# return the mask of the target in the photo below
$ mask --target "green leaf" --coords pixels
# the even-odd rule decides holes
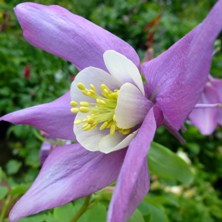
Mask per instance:
[[[4,173],[1,167],[0,168],[0,182],[4,177]]]
[[[11,175],[16,174],[19,170],[22,164],[20,164],[22,163],[16,160],[11,160],[7,163],[6,168],[6,170],[9,175]]]
[[[20,196],[24,194],[30,186],[30,184],[20,184],[15,186],[14,186],[10,192],[11,195],[16,195]]]
[[[45,222],[45,214],[41,213],[43,214],[40,214],[29,217],[19,220],[18,222]]]
[[[169,222],[169,220],[165,211],[165,209],[162,204],[157,203],[154,199],[147,196],[146,196],[142,202],[139,206],[138,208],[139,210],[142,214],[143,215],[146,222]]]
[[[82,215],[78,221],[79,222],[93,222],[91,221],[105,222],[106,220],[106,209],[104,205],[99,203],[96,206],[89,209]]]
[[[193,180],[193,175],[188,164],[182,159],[177,155],[170,150],[163,146],[154,142],[153,142],[150,150],[148,156],[149,167],[150,171],[158,176],[163,179],[172,180],[176,180],[184,184],[190,184]]]
[[[66,222],[70,222],[71,220],[71,219],[77,210],[78,210],[79,206],[77,207],[76,207],[71,203],[60,207],[55,208],[53,212],[54,218],[58,221]]]
[[[162,208],[151,204],[147,202],[146,201],[148,213],[148,216],[146,216],[146,222],[169,222],[169,221],[163,209]]]
[[[59,222],[53,217],[52,213],[47,213],[45,216],[45,221],[43,222]]]
[[[139,210],[136,210],[133,214],[128,221],[129,222],[145,222],[145,221],[142,214]]]
[[[4,198],[6,197],[4,196],[6,196],[8,192],[8,188],[6,187],[4,187],[0,186],[0,200]]]

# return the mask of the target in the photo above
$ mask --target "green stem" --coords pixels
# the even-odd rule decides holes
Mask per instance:
[[[87,210],[90,203],[91,196],[87,196],[84,201],[83,204],[77,212],[70,221],[71,222],[77,222],[78,220],[86,210]]]
[[[0,222],[4,222],[2,221],[4,220],[7,209],[11,200],[11,198],[12,197],[8,196],[5,201],[3,206],[2,209],[0,216]]]

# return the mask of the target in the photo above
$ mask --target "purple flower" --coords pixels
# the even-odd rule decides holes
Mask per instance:
[[[195,108],[191,113],[189,117],[192,123],[193,124],[200,130],[201,134],[205,135],[209,135],[213,133],[215,130],[218,124],[222,126],[222,104],[221,106],[222,100],[222,80],[214,78],[211,76],[209,76],[209,79],[199,99],[198,103]]]
[[[74,133],[76,136],[76,140],[85,148],[90,151],[99,151],[105,153],[109,153],[127,147],[136,135],[140,126],[149,110],[153,107],[153,103],[145,97],[145,92],[141,76],[139,71],[135,64],[126,57],[119,53],[113,50],[107,50],[103,55],[104,62],[109,72],[108,73],[101,69],[93,67],[86,68],[79,72],[72,84],[71,89],[71,113],[77,113],[74,123]]]
[[[10,214],[10,221],[14,222],[23,217],[54,207],[65,204],[75,199],[91,194],[117,180],[117,184],[109,208],[107,222],[122,222],[127,220],[149,190],[149,180],[146,156],[155,133],[156,127],[163,124],[176,135],[182,124],[197,102],[207,80],[210,67],[213,44],[222,27],[222,1],[220,0],[202,23],[166,51],[156,58],[139,66],[139,58],[133,48],[125,42],[107,31],[59,6],[45,6],[33,3],[23,3],[16,6],[15,12],[23,30],[24,38],[33,45],[72,62],[80,70],[71,87],[71,99],[69,92],[52,102],[24,109],[4,116],[0,119],[16,124],[29,124],[46,132],[50,137],[71,140],[78,139],[80,143],[56,147],[46,160],[36,180],[27,192],[16,204]],[[104,120],[112,123],[101,130],[103,134],[91,148],[92,140],[85,143],[81,136],[83,131],[92,133],[105,122],[97,121],[94,127],[89,115],[78,118],[82,113],[95,114],[94,109],[87,110],[88,105],[92,106],[91,96],[95,87],[101,97],[95,97],[96,104],[105,99],[112,95],[117,99],[107,101],[112,105],[117,105],[119,110],[111,109],[113,119],[106,116]],[[138,74],[138,70],[142,71],[148,84],[143,85]],[[110,137],[117,134],[122,138],[118,140],[103,140],[104,136]],[[112,75],[105,73],[106,77],[99,79],[103,72],[107,72]],[[81,76],[88,71],[89,78]],[[119,146],[125,138],[128,143]],[[76,122],[74,126],[75,136],[73,132],[73,123],[74,117]],[[91,80],[95,79],[92,86],[87,80]],[[134,134],[130,140],[126,139],[130,134]],[[72,106],[72,114],[70,110],[70,100]],[[124,102],[117,103],[120,98]],[[87,122],[90,126],[82,125]],[[95,148],[94,152],[88,151]],[[105,145],[101,145],[101,139]],[[85,148],[79,144],[85,144]],[[123,150],[123,146],[129,146]],[[85,101],[87,95],[89,100]],[[83,100],[78,98],[84,96]],[[104,154],[98,150],[108,153]],[[77,113],[76,118],[73,113]]]

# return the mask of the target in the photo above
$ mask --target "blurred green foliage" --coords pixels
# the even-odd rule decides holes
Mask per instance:
[[[222,181],[222,147],[221,143],[222,133],[221,127],[212,135],[208,137],[202,136],[193,126],[187,125],[188,130],[182,134],[188,142],[183,146],[163,128],[159,128],[154,141],[168,147],[171,151],[165,149],[157,144],[153,144],[149,161],[151,173],[151,190],[130,219],[129,222],[215,222],[222,221],[221,185]],[[35,2],[46,4],[59,4],[105,28],[131,44],[138,52],[142,61],[147,52],[147,47],[152,47],[155,57],[162,52],[202,21],[216,0],[199,0],[195,1],[189,0],[184,1],[176,0],[155,0],[151,1],[141,0],[84,0],[80,1],[74,0],[57,1],[53,0],[36,0]],[[74,66],[68,62],[35,48],[31,46],[23,39],[21,30],[13,12],[13,7],[23,1],[17,0],[0,0],[0,7],[0,116],[18,109],[53,100],[68,90],[72,79],[77,72]],[[36,138],[36,131],[28,126],[10,126],[0,122],[0,147],[1,151],[0,160],[0,221],[6,221],[9,210],[15,202],[27,189],[37,174],[40,168],[39,157],[39,150],[42,142]],[[84,200],[81,199],[67,205],[21,220],[21,222],[69,222],[74,215],[81,207]],[[77,220],[81,222],[98,221],[105,221],[107,208],[111,195],[104,190],[92,195],[89,209]],[[222,54],[220,48],[218,53],[213,57],[212,74],[218,77],[222,77]],[[172,151],[183,156],[188,163],[181,162]],[[195,178],[192,183],[190,179],[190,170]],[[217,42],[219,49],[221,44],[221,36]],[[181,165],[176,170],[176,165]]]

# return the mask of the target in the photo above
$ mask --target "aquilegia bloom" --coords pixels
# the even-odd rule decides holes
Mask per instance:
[[[189,117],[192,123],[193,124],[198,128],[203,135],[209,135],[213,133],[216,128],[218,124],[222,126],[222,104],[221,106],[222,100],[222,80],[214,78],[211,76],[209,76],[209,79],[205,86],[203,91],[195,108],[191,113]]]
[[[156,127],[163,124],[175,134],[194,107],[206,83],[210,67],[213,44],[222,27],[222,1],[220,0],[202,23],[162,54],[156,58],[139,66],[139,58],[133,48],[125,42],[107,31],[59,6],[46,6],[33,3],[22,3],[15,8],[15,12],[23,30],[24,38],[33,45],[63,58],[75,64],[80,71],[71,88],[71,99],[69,92],[53,102],[36,106],[15,112],[2,117],[1,119],[16,124],[30,124],[44,131],[50,136],[70,140],[79,140],[81,144],[78,143],[55,148],[44,163],[39,175],[29,190],[16,204],[10,214],[10,220],[14,222],[23,217],[51,208],[68,203],[73,200],[90,194],[117,180],[117,184],[109,208],[107,222],[121,222],[126,221],[149,190],[149,181],[146,156],[155,133]],[[104,118],[103,108],[95,106],[104,103],[105,97],[110,97],[109,104],[112,115]],[[138,70],[142,70],[147,82],[144,87],[138,75]],[[96,143],[92,145],[93,139],[84,142],[87,133],[89,137],[94,133]],[[91,115],[99,115],[101,111],[102,117],[93,119]],[[117,57],[128,63],[128,67],[117,59]],[[73,134],[73,123],[75,117],[74,130],[77,135]],[[132,100],[136,105],[130,104],[132,94]],[[70,100],[72,107],[72,114],[70,110]],[[99,109],[99,114],[93,108]],[[99,132],[98,127],[103,127]],[[96,97],[92,98],[94,92]],[[78,113],[74,118],[74,113]]]
[[[143,121],[146,115],[153,105],[154,104],[145,97],[145,92],[141,76],[138,69],[134,63],[124,56],[112,50],[107,50],[103,56],[105,64],[109,72],[108,73],[101,69],[93,67],[89,67],[82,70],[76,77],[71,86],[71,105],[72,107],[70,112],[77,113],[74,124],[74,133],[78,142],[85,148],[90,151],[100,151],[104,153],[108,153],[127,147],[136,134],[138,127]]]

